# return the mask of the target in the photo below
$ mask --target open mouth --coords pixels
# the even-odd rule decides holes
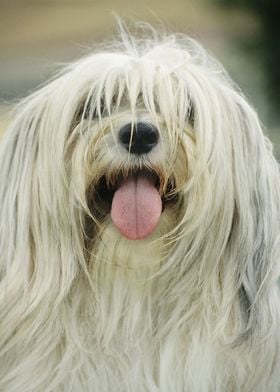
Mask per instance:
[[[131,240],[138,240],[146,238],[154,232],[159,222],[162,212],[171,203],[175,203],[178,198],[175,181],[173,177],[167,180],[161,175],[154,171],[142,170],[138,170],[116,175],[113,180],[104,174],[91,192],[91,205],[92,213],[99,219],[110,214],[114,225],[123,236]]]

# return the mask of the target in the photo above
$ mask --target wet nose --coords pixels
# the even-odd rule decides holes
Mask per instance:
[[[157,129],[153,125],[149,123],[140,122],[133,125],[129,123],[125,125],[120,129],[119,136],[120,143],[127,149],[130,153],[139,155],[148,153],[155,147],[158,142],[159,138],[159,133]]]

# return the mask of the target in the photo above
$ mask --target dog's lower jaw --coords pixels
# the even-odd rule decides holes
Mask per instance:
[[[117,266],[121,268],[133,270],[140,272],[147,268],[151,270],[158,267],[161,262],[170,249],[169,243],[170,241],[169,235],[176,226],[178,219],[178,212],[175,205],[173,206],[168,206],[162,213],[158,224],[153,233],[144,239],[134,240],[130,240],[124,237],[114,225],[109,215],[104,220],[99,230],[91,252],[93,258],[105,260],[108,267]]]

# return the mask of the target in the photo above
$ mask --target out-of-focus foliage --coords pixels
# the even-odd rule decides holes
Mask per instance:
[[[258,51],[261,51],[264,66],[266,75],[268,92],[271,99],[271,105],[275,110],[275,117],[278,117],[279,122],[280,94],[280,19],[280,4],[279,0],[218,0],[218,3],[232,7],[241,6],[248,8],[256,13],[262,24],[261,36],[258,40]]]

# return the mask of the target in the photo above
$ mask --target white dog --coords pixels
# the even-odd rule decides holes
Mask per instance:
[[[158,36],[154,32],[152,38],[134,38],[124,32],[121,42],[99,48],[97,52],[71,65],[48,84],[23,101],[17,108],[16,118],[1,143],[0,162],[0,390],[4,392],[81,392],[276,392],[280,391],[280,296],[279,291],[280,241],[280,175],[269,143],[263,135],[257,115],[231,81],[219,63],[214,60],[194,41],[181,35]]]

